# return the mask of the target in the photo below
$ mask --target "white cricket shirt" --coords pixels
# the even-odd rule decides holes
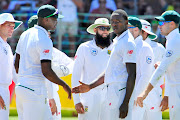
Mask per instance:
[[[115,82],[120,82],[125,83],[127,82],[128,74],[126,68],[126,63],[136,63],[136,46],[134,42],[134,39],[132,35],[129,31],[130,30],[127,30],[120,35],[120,36],[115,38],[114,42],[114,46],[111,54],[110,57],[107,68],[105,74],[105,84],[107,84]]]
[[[6,42],[0,37],[0,61],[1,59],[0,66],[0,85],[10,86],[8,85],[10,85],[12,81],[12,77],[13,73],[12,73],[14,65],[13,64],[13,56],[12,51],[10,45]]]
[[[72,76],[72,88],[77,86],[79,85],[79,81],[81,81],[84,83],[88,84],[92,83],[92,82],[97,80],[101,75],[103,75],[106,69],[110,55],[113,45],[112,43],[108,48],[106,48],[102,49],[96,45],[95,40],[92,40],[81,44],[78,48],[75,57],[75,61]],[[80,103],[79,94],[73,94],[74,104]],[[104,86],[102,85],[94,89],[102,88]]]
[[[147,43],[143,41],[142,36],[138,36],[135,40],[136,46],[136,61],[137,59],[136,66],[136,73],[135,90],[135,100],[139,94],[143,92],[143,91],[147,86],[153,71],[153,69],[154,65],[153,67],[154,60],[153,62],[154,58],[153,51],[150,45]]]
[[[150,83],[154,86],[155,86],[158,81],[165,72],[166,72],[168,83],[168,85],[173,86],[180,85],[180,54],[180,46],[179,48],[180,42],[180,38],[179,29],[177,28],[172,31],[166,36],[167,41],[166,44],[166,53],[162,60],[161,64],[160,65],[154,73],[151,79]]]
[[[43,27],[36,25],[34,26],[36,27],[31,28],[24,32],[22,34],[19,41],[16,49],[16,53],[20,54],[19,72],[18,73],[19,78],[18,83],[22,85],[29,86],[34,85],[32,86],[37,86],[45,84],[45,78],[43,74],[42,75],[41,64],[41,60],[52,60],[52,51],[53,47],[52,40],[48,37],[48,33]],[[27,80],[24,80],[25,79]]]

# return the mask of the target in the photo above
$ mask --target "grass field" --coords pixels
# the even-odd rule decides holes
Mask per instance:
[[[78,118],[76,117],[62,117],[62,120],[78,120]],[[9,120],[18,120],[18,117],[16,116],[10,116]]]

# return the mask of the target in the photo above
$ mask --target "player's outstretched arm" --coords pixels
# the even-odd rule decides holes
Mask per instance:
[[[52,82],[62,86],[67,93],[68,94],[68,98],[71,99],[71,89],[64,81],[59,78],[58,77],[51,68],[51,61],[49,60],[41,60],[41,66],[42,72],[45,77]]]
[[[84,83],[80,81],[79,80],[80,85],[76,87],[72,88],[72,93],[85,93],[98,86],[104,83],[104,76],[105,75],[101,76],[98,80],[94,82],[89,85]]]
[[[141,93],[137,98],[136,103],[135,101],[136,105],[138,104],[140,107],[143,107],[143,101],[147,96],[149,92],[153,89],[153,87],[151,83],[149,83],[144,92]]]
[[[136,63],[126,63],[126,67],[128,74],[128,78],[126,88],[126,92],[125,97],[122,104],[121,105],[119,109],[120,113],[119,111],[120,115],[119,113],[119,118],[124,118],[126,117],[128,113],[128,109],[129,101],[131,97],[131,95],[133,91],[135,83],[136,75]]]

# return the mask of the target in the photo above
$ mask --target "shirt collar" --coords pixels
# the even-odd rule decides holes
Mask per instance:
[[[5,45],[9,43],[6,42],[0,37],[0,43],[4,44]]]
[[[47,36],[49,36],[47,30],[40,26],[36,25],[34,27],[43,31],[44,31]]]
[[[145,43],[146,41],[149,45],[151,41],[151,40],[148,36],[145,40]]]
[[[179,29],[177,28],[172,31],[166,36],[165,36],[167,40],[171,39],[173,35],[174,37],[175,34],[179,34]]]
[[[119,40],[125,36],[129,31],[130,30],[127,30],[123,32],[120,36],[115,38],[115,39]]]
[[[142,36],[140,34],[135,40],[135,44],[137,44],[137,43],[142,41]]]

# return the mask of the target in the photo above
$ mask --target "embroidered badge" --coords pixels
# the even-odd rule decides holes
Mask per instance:
[[[94,56],[96,56],[98,52],[97,50],[93,48],[92,50],[91,48],[91,54]]]
[[[4,52],[7,56],[7,51],[4,47]]]
[[[48,50],[44,50],[43,53],[49,53],[51,51],[47,49]]]
[[[85,112],[88,112],[88,106],[85,106]]]
[[[111,54],[111,50],[108,50],[107,54],[108,52],[109,56]]]
[[[132,54],[133,52],[133,50],[128,50],[127,54]]]
[[[147,56],[146,58],[146,62],[149,64],[153,63],[152,62],[152,57],[151,56]]]
[[[173,53],[173,51],[169,50],[167,50],[166,53],[166,57],[170,57]]]

